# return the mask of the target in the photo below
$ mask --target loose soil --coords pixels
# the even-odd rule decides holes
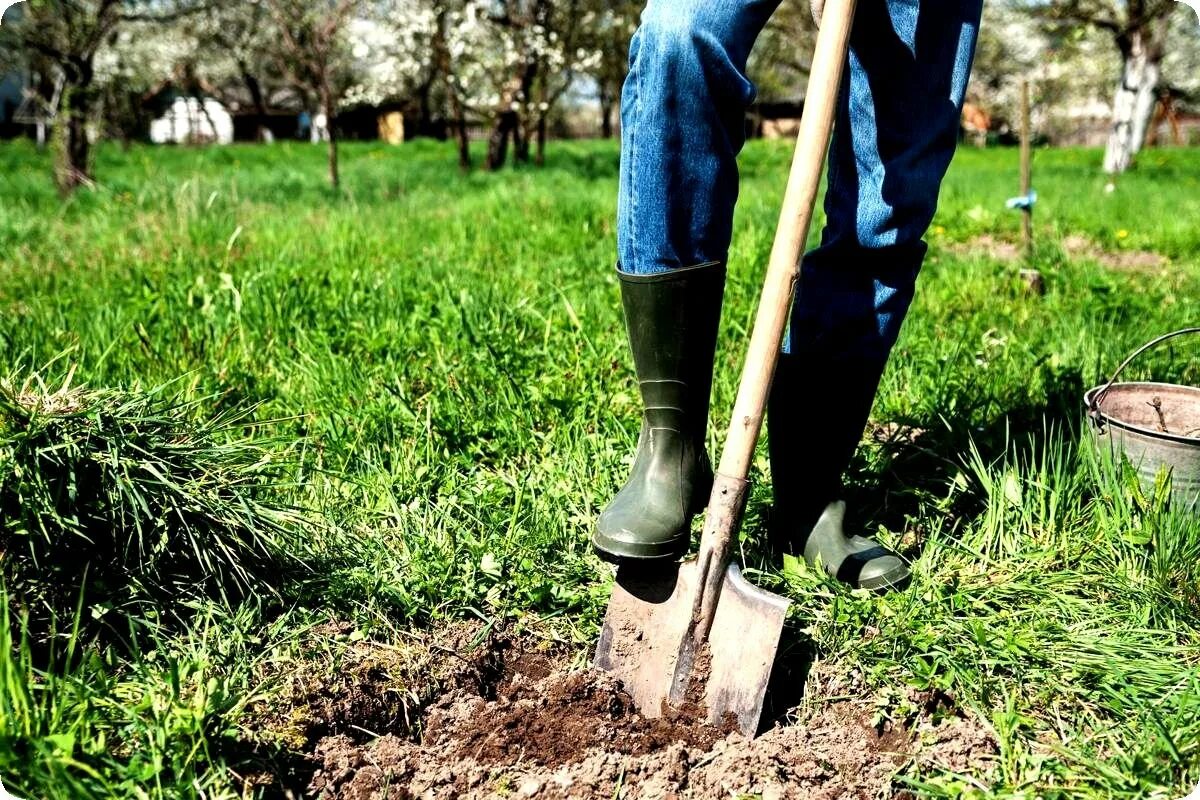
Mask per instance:
[[[487,694],[502,666],[512,642],[479,642],[482,627],[472,622],[443,627],[435,633],[414,636],[399,645],[385,645],[365,638],[348,623],[326,623],[306,632],[299,652],[263,663],[258,679],[271,689],[250,709],[248,726],[258,739],[296,751],[311,751],[322,738],[340,733],[368,740],[384,733],[404,732],[407,736],[417,729],[425,709],[448,688],[462,688],[480,695]],[[537,654],[525,653],[523,658],[534,659]]]
[[[606,675],[578,666],[570,651],[546,647],[530,638],[494,635],[482,645],[452,652],[451,643],[472,639],[462,631],[428,637],[441,649],[439,657],[396,661],[381,672],[363,672],[351,663],[357,657],[378,665],[380,646],[357,642],[342,653],[342,670],[351,675],[402,676],[403,686],[353,679],[343,704],[309,686],[292,697],[301,713],[288,713],[286,702],[275,704],[262,733],[270,732],[271,720],[320,719],[303,731],[310,777],[302,790],[307,796],[333,800],[477,798],[578,798],[588,800],[754,796],[765,798],[870,798],[905,796],[894,778],[899,771],[951,770],[981,775],[994,761],[995,743],[987,729],[934,703],[903,725],[872,725],[873,706],[844,680],[809,676],[809,698],[788,724],[777,726],[753,740],[684,715],[650,720],[640,715],[622,688]],[[390,692],[409,698],[402,709],[376,701]],[[416,685],[414,668],[427,671],[425,688]],[[376,728],[361,724],[364,713]]]

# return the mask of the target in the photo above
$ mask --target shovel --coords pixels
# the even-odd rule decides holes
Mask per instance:
[[[818,34],[794,157],[728,434],[716,473],[697,557],[669,567],[625,562],[618,570],[593,665],[620,680],[642,714],[651,717],[678,715],[755,735],[789,603],[786,599],[747,583],[730,552],[743,513],[749,485],[747,478],[799,271],[800,256],[807,238],[832,126],[856,0],[827,0]]]

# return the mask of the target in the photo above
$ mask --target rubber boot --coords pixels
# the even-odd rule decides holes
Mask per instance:
[[[675,559],[685,553],[689,546],[691,518],[705,507],[711,487],[712,470],[706,449],[707,421],[715,350],[725,278],[724,264],[714,262],[664,273],[640,275],[618,272],[628,334],[644,410],[635,460],[628,480],[600,516],[591,542],[602,558],[615,561]]]
[[[854,587],[883,592],[906,587],[911,577],[906,561],[866,536],[847,536],[844,529],[846,506],[841,500],[841,476],[849,464],[866,422],[884,364],[786,354],[781,355],[769,398],[768,439],[774,497],[770,533],[773,547],[780,552],[802,554],[808,563]]]

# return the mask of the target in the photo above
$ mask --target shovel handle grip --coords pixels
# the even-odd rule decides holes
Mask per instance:
[[[827,0],[822,14],[798,136],[763,289],[728,432],[714,484],[698,555],[704,582],[701,594],[713,597],[702,604],[699,633],[706,637],[715,603],[714,584],[718,592],[729,559],[732,540],[741,520],[748,473],[755,449],[791,303],[799,277],[800,258],[808,236],[833,123],[854,14],[856,0]],[[734,493],[741,499],[729,504]]]

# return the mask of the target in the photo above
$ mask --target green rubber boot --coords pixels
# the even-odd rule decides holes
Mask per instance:
[[[844,531],[845,502],[835,501],[827,506],[805,540],[803,556],[810,565],[820,564],[831,575],[852,586],[882,593],[905,588],[911,580],[910,570],[903,559],[880,545],[872,539],[859,535],[847,536]]]
[[[601,557],[611,561],[675,559],[685,553],[689,546],[691,518],[705,507],[712,483],[712,470],[706,449],[707,421],[715,350],[725,278],[724,264],[715,262],[659,274],[639,275],[619,272],[624,313],[644,411],[635,459],[629,479],[600,515],[591,543]]]
[[[910,571],[906,561],[868,537],[844,533],[846,505],[840,499],[842,474],[850,463],[866,422],[883,367],[883,361],[782,353],[769,396],[768,440],[774,495],[770,532],[772,547],[778,552],[801,554],[811,566],[820,565],[827,573],[852,586],[880,592],[902,589],[910,582]]]

